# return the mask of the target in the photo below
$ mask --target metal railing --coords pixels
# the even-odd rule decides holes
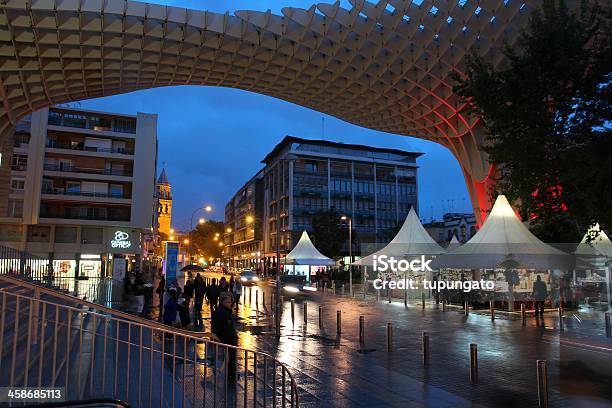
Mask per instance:
[[[71,166],[55,164],[44,164],[44,170],[50,171],[69,172],[86,173],[90,174],[107,175],[123,176],[127,176],[131,177],[133,174],[132,170],[124,169],[95,168],[80,167],[78,166]]]
[[[20,285],[22,289],[31,289],[35,293],[28,295],[0,288],[0,387],[46,387],[63,388],[66,399],[72,401],[108,398],[121,400],[133,406],[153,407],[231,406],[298,407],[297,385],[287,367],[270,355],[213,341],[208,334],[182,330],[104,307],[5,275],[0,275],[0,284]]]

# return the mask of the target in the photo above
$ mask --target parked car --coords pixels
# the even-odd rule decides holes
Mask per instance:
[[[281,285],[283,292],[289,295],[302,295],[307,294],[310,292],[314,292],[318,289],[306,282],[306,277],[302,275],[289,275],[285,274],[281,276]],[[277,284],[273,280],[270,285],[274,286]]]
[[[256,285],[260,280],[255,271],[251,270],[243,270],[240,274],[240,280],[242,284],[243,285]]]

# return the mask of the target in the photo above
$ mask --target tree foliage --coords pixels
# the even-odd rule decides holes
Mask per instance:
[[[312,236],[314,243],[319,251],[326,256],[331,258],[339,256],[341,247],[348,241],[348,227],[341,225],[340,216],[333,208],[326,211],[318,213],[312,220],[312,225],[313,229]]]
[[[197,225],[195,229],[191,231],[192,249],[192,254],[194,257],[202,255],[208,261],[211,257],[215,259],[221,257],[221,253],[225,247],[218,243],[223,243],[224,223],[212,220],[207,220],[205,223]]]
[[[496,68],[475,53],[467,57],[467,76],[454,75],[458,83],[455,90],[471,108],[472,112],[481,117],[487,132],[482,148],[489,154],[489,160],[499,167],[498,191],[503,192],[517,206],[524,219],[529,219],[532,229],[543,238],[555,241],[577,239],[593,222],[599,222],[604,229],[612,228],[612,207],[610,203],[612,182],[611,93],[611,61],[610,10],[588,2],[582,2],[576,10],[569,9],[564,0],[544,0],[542,6],[531,13],[528,25],[514,46],[505,45],[502,51],[508,63]]]

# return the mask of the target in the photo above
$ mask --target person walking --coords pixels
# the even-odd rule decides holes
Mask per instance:
[[[165,325],[173,326],[177,318],[178,306],[178,296],[177,292],[175,288],[172,287],[168,289],[169,298],[164,307],[163,316],[163,321]]]
[[[198,272],[194,280],[194,293],[195,297],[194,308],[194,326],[203,326],[202,316],[201,314],[205,295],[206,291],[206,286],[203,278],[202,278]]]
[[[217,307],[217,303],[220,293],[220,289],[218,285],[216,284],[216,280],[217,279],[213,278],[211,283],[206,289],[206,297],[208,300],[210,307],[211,313],[211,317]]]
[[[130,271],[125,277],[123,281],[123,310],[126,312],[131,313],[133,312],[134,294],[134,290],[135,276]]]
[[[142,316],[144,309],[144,299],[145,283],[141,273],[136,273],[134,280],[132,287],[133,287],[134,303],[134,312]]]
[[[219,306],[215,311],[212,317],[211,327],[213,334],[217,337],[220,342],[233,346],[238,346],[238,336],[233,324],[232,306],[233,300],[232,294],[228,292],[221,292]],[[232,383],[236,381],[236,349],[231,347],[227,347],[225,356],[227,359],[227,378]]]
[[[158,297],[159,311],[159,320],[162,320],[163,310],[164,302],[163,304],[163,299],[166,287],[166,281],[164,275],[161,275],[160,278],[158,285],[156,289],[156,293]]]
[[[225,292],[229,291],[229,285],[225,277],[221,277],[219,284],[219,288],[220,292]]]
[[[194,292],[194,283],[191,277],[191,275],[189,275],[187,280],[184,286],[183,293],[183,297],[185,300],[184,305],[189,311],[190,306],[190,302],[193,296]]]
[[[239,305],[242,289],[242,285],[239,279],[234,280],[233,292],[232,290],[235,309],[237,312],[238,308],[238,303]]]
[[[540,317],[543,317],[544,313],[544,303],[546,299],[547,295],[547,288],[545,283],[541,280],[541,276],[537,275],[536,281],[533,285],[533,294],[535,302],[535,317],[538,318],[538,309]]]

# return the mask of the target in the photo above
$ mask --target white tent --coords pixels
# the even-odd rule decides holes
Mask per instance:
[[[438,268],[443,267],[476,269],[501,267],[510,268],[530,268],[543,270],[556,269],[571,269],[573,265],[573,257],[544,243],[531,233],[516,215],[505,196],[499,195],[496,200],[490,214],[481,228],[470,240],[461,246],[452,250],[433,261],[431,266]]]
[[[612,304],[610,283],[611,279],[611,271],[610,262],[612,259],[612,243],[608,237],[597,223],[589,228],[575,251],[575,255],[582,261],[592,266],[583,269],[601,270],[605,271],[606,298],[609,304]],[[575,280],[575,271],[574,273],[574,282]]]
[[[446,251],[433,240],[429,234],[422,225],[415,211],[412,207],[402,227],[393,239],[382,249],[359,260],[354,262],[353,265],[364,266],[373,266],[374,255],[378,256],[385,255],[399,259],[413,256],[442,254]]]
[[[307,232],[303,231],[301,238],[289,254],[281,260],[286,264],[293,265],[331,266],[335,264],[335,261],[325,256],[318,251],[310,239]]]
[[[457,238],[455,234],[453,234],[452,238],[447,247],[446,246],[446,250],[447,252],[455,249],[461,246],[461,244]]]

